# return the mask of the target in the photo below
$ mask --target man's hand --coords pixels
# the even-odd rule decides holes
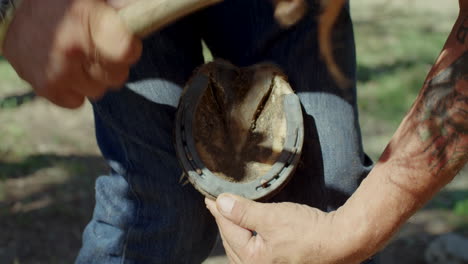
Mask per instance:
[[[344,263],[349,264],[358,263],[368,256],[360,253],[359,237],[355,226],[351,225],[348,219],[344,218],[340,211],[328,213],[303,205],[290,203],[268,204],[258,203],[236,196],[228,194],[224,194],[218,197],[217,202],[207,199],[205,201],[208,208],[216,219],[227,255],[231,263],[322,263]]]
[[[4,54],[20,77],[31,84],[37,94],[46,98],[61,107],[74,108],[81,106],[85,97],[95,99],[100,97],[110,88],[120,87],[127,78],[130,66],[137,61],[141,52],[141,41],[137,39],[129,32],[115,10],[133,0],[114,0],[107,3],[103,0],[23,0],[15,15],[6,37],[4,48]]]
[[[207,207],[216,218],[227,254],[233,263],[320,263],[324,264],[347,263],[358,263],[376,252],[385,245],[406,220],[426,203],[429,199],[455,176],[468,160],[468,0],[460,0],[460,14],[440,55],[429,74],[420,94],[372,171],[363,181],[357,190],[347,202],[335,212],[327,214],[306,206],[288,203],[280,204],[261,204],[230,195],[220,195],[216,202],[206,200]],[[254,230],[258,234],[254,236],[250,230]]]

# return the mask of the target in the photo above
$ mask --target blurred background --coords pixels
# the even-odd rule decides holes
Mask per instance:
[[[81,244],[81,233],[91,216],[94,200],[94,179],[107,170],[95,143],[91,108],[88,104],[78,110],[71,111],[58,108],[44,100],[34,96],[27,84],[19,80],[7,62],[1,58],[0,65],[0,264],[72,263]],[[458,1],[424,0],[351,0],[352,12],[354,17],[358,59],[358,91],[364,146],[369,155],[376,160],[414,100],[432,64],[438,55],[456,18],[458,10]],[[425,207],[413,216],[381,254],[382,264],[404,263],[413,264],[453,263],[444,260],[444,256],[450,258],[466,256],[468,249],[468,170],[466,167],[455,180],[447,186]],[[224,256],[216,254],[205,263],[226,263]],[[442,262],[435,262],[435,255],[440,256]],[[425,254],[433,257],[425,259]]]

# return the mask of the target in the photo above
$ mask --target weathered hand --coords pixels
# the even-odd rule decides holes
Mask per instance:
[[[344,220],[340,212],[326,213],[308,206],[290,203],[267,204],[254,202],[229,194],[224,194],[218,197],[217,202],[207,199],[205,201],[208,208],[216,219],[228,258],[233,263],[318,263],[322,264],[333,263],[344,263],[349,264],[358,263],[368,256],[358,253],[360,247],[355,231],[357,227],[351,225]],[[255,231],[256,236],[250,231]]]
[[[134,0],[112,0],[107,3],[103,0],[23,0],[10,27],[5,40],[4,55],[17,72],[19,76],[31,84],[38,95],[43,96],[59,106],[70,108],[79,107],[83,102],[85,97],[98,98],[104,94],[109,88],[118,87],[127,79],[129,68],[139,58],[141,51],[141,41],[137,39],[129,32],[115,10]]]

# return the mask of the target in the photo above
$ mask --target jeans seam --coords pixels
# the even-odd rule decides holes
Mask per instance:
[[[128,151],[128,144],[126,138],[122,138],[121,140],[123,149],[125,153],[125,160],[127,164],[127,168],[125,170],[126,178],[128,182],[129,189],[131,193],[135,198],[137,202],[136,205],[136,215],[133,222],[129,225],[128,229],[126,232],[125,238],[123,243],[122,256],[121,264],[125,264],[127,259],[126,254],[127,254],[128,242],[133,229],[134,229],[135,224],[139,221],[140,217],[141,204],[141,200],[133,188],[133,173],[130,172],[132,167],[131,160],[127,157],[129,156]],[[114,129],[116,128],[110,124]]]
[[[121,135],[120,140],[121,145],[122,143],[122,149],[124,153],[125,165],[124,172],[121,174],[126,174],[126,178],[130,191],[135,198],[137,202],[136,215],[133,223],[131,223],[126,233],[122,248],[122,257],[121,264],[125,264],[127,258],[126,257],[127,250],[129,238],[131,233],[134,228],[135,224],[139,220],[140,216],[141,204],[141,200],[133,188],[132,182],[132,178],[133,174],[129,172],[133,166],[131,161],[129,157],[129,153],[128,140],[136,141],[137,140],[132,140],[133,138],[116,127],[106,114],[101,111],[97,105],[94,105],[95,110],[100,114],[101,119],[105,122],[117,133]],[[139,145],[138,142],[134,142]]]
[[[140,217],[141,204],[141,200],[133,189],[132,186],[131,181],[132,173],[127,173],[127,175],[129,183],[129,188],[132,194],[133,194],[137,201],[137,207],[135,220],[134,224],[133,222],[128,229],[127,234],[126,234],[123,247],[122,258],[121,264],[125,264],[126,260],[126,256],[129,238],[132,231],[134,229],[135,222],[138,222],[138,221]]]

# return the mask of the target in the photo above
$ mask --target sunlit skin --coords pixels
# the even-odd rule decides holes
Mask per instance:
[[[373,170],[346,204],[334,212],[328,213],[303,205],[289,203],[273,204],[257,203],[227,194],[220,196],[216,201],[206,200],[207,206],[217,221],[228,257],[234,263],[359,263],[381,249],[401,225],[439,190],[454,177],[466,163],[468,142],[467,133],[467,70],[466,54],[468,50],[467,30],[468,0],[460,0],[460,15],[439,58],[429,74],[420,94]],[[23,4],[18,9],[5,40],[4,55],[23,79],[30,83],[37,93],[62,107],[73,108],[79,107],[87,97],[95,99],[125,82],[130,66],[137,61],[141,53],[141,41],[130,34],[117,15],[116,8],[122,7],[132,1],[117,0],[106,2],[102,0],[23,0]],[[329,56],[326,60],[340,83],[339,71],[333,69],[333,61]],[[326,59],[328,46],[326,38],[322,38],[322,50]],[[323,18],[325,25],[333,24],[333,16]],[[340,9],[330,5],[331,9],[323,14],[334,14]],[[321,34],[328,36],[326,26]]]
[[[16,12],[5,39],[4,48],[4,55],[22,79],[30,83],[37,94],[46,98],[57,105],[68,108],[76,108],[82,105],[86,97],[96,99],[102,96],[106,91],[120,87],[126,81],[130,66],[138,60],[141,52],[141,41],[132,35],[121,20],[114,7],[119,8],[134,1],[113,0],[108,2],[101,0],[46,0],[42,1],[24,0]]]
[[[132,35],[117,14],[117,10],[137,0],[46,0],[42,1],[24,0],[15,13],[15,17],[9,28],[4,44],[4,55],[22,79],[30,83],[36,94],[45,98],[59,106],[67,108],[78,108],[84,103],[85,98],[98,99],[108,91],[120,88],[127,79],[130,67],[140,58],[142,47],[141,40]],[[301,18],[306,9],[303,0],[275,0],[276,4],[283,3],[278,10],[277,19],[289,26]]]
[[[226,251],[231,263],[344,263],[359,263],[375,253],[385,245],[402,224],[458,173],[468,160],[468,38],[467,30],[468,8],[468,0],[460,0],[460,14],[439,57],[428,75],[419,95],[374,168],[346,204],[333,213],[325,213],[308,206],[288,203],[274,204],[258,203],[228,194],[220,195],[216,202],[206,199],[207,206],[214,216],[218,224]],[[256,230],[255,237],[250,230]]]

